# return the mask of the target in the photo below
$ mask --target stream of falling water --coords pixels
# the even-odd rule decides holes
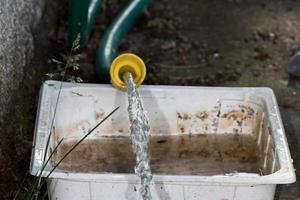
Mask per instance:
[[[135,172],[141,179],[141,184],[140,193],[143,199],[144,200],[151,200],[150,188],[150,184],[152,179],[152,175],[150,167],[149,144],[150,130],[149,121],[147,116],[144,110],[142,101],[137,90],[131,73],[125,73],[125,80],[127,88],[129,105],[128,108],[128,113],[131,126],[130,125],[131,135],[131,139],[134,152],[136,156],[136,161]]]

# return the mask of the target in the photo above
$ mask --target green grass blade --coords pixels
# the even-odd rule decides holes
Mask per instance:
[[[54,149],[49,156],[46,162],[44,162],[41,169],[39,173],[39,175],[35,180],[33,184],[31,185],[27,195],[25,196],[29,196],[27,198],[31,199],[33,195],[34,195],[36,190],[38,190],[39,187],[40,189],[40,185],[42,176],[41,176],[46,166],[56,151],[57,149],[60,145],[64,139],[65,138],[62,138],[55,147]]]
[[[42,187],[45,182],[53,172],[59,165],[73,150],[84,140],[97,128],[105,121],[115,112],[120,108],[118,107],[116,108],[111,112],[103,119],[93,128],[85,135],[74,145],[73,146],[59,161],[52,169],[46,177],[46,179],[41,183],[40,187]]]

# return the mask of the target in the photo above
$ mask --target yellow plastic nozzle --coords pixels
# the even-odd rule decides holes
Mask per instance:
[[[122,90],[126,90],[126,85],[123,79],[123,75],[127,72],[131,73],[134,79],[134,81],[136,85],[137,86],[141,85],[145,78],[146,74],[146,68],[144,63],[143,60],[134,54],[129,53],[125,53],[120,55],[114,59],[111,65],[110,70],[110,75],[112,83],[114,86]]]

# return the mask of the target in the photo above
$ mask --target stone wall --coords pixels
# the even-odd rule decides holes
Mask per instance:
[[[0,193],[1,199],[12,199],[13,194],[13,190],[20,182],[24,174],[24,170],[18,170],[21,168],[28,168],[27,164],[29,159],[24,156],[21,146],[26,145],[26,148],[30,150],[31,143],[26,144],[22,137],[22,133],[26,132],[29,116],[33,113],[22,112],[23,106],[21,105],[24,100],[28,100],[28,95],[32,95],[28,92],[24,83],[27,81],[26,75],[34,66],[30,66],[34,57],[35,41],[35,35],[39,27],[42,15],[46,0],[1,0],[0,3],[0,106],[0,172]],[[27,102],[27,104],[36,104],[33,102]],[[28,150],[25,152],[28,154]]]
[[[20,91],[20,84],[24,77],[24,72],[33,57],[34,45],[34,32],[42,15],[42,9],[43,9],[45,0],[1,0],[0,3],[0,87],[0,104],[2,109],[0,109],[0,121],[2,124],[4,119],[9,119],[9,114],[12,110],[14,100],[16,96]],[[0,133],[0,139],[1,137],[2,133]]]

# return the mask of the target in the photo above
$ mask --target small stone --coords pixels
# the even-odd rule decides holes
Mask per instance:
[[[176,42],[172,40],[171,41],[167,41],[163,43],[160,47],[162,50],[166,51],[167,50],[174,49],[176,46]]]

